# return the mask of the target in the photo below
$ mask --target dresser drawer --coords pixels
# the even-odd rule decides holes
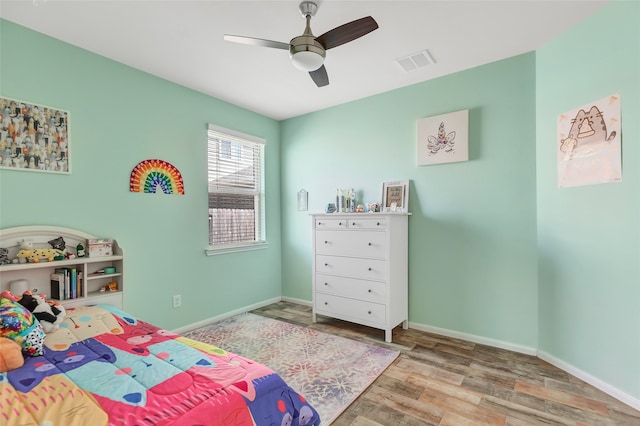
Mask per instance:
[[[386,310],[384,305],[326,294],[316,293],[316,300],[315,305],[316,309],[316,313],[324,314],[352,321],[353,322],[377,325],[384,325],[386,320]]]
[[[386,227],[386,218],[354,218],[348,220],[347,225],[348,223],[348,228],[353,229],[377,229],[384,230]]]
[[[315,221],[315,229],[346,229],[347,225],[347,218],[336,218],[332,219],[318,218]]]
[[[386,232],[381,232],[369,231],[355,232],[335,230],[318,230],[316,233],[315,249],[317,254],[326,254],[342,256],[362,257],[384,259],[386,258],[386,250],[385,246],[386,238]]]
[[[354,278],[359,278],[367,280],[384,281],[387,279],[387,262],[383,260],[354,258],[323,255],[316,255],[316,263],[315,267],[317,273],[342,276]]]
[[[315,292],[330,294],[384,304],[386,299],[386,283],[377,281],[371,281],[321,274],[316,274],[315,283]]]

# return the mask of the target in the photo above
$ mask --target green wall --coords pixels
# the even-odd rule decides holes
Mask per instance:
[[[537,199],[540,309],[539,316],[539,350],[586,372],[635,397],[640,397],[640,120],[640,2],[614,2],[536,52],[537,107]],[[623,182],[559,189],[557,185],[556,158],[556,125],[557,115],[616,93],[621,95],[622,121],[622,154]]]
[[[282,125],[282,155],[283,296],[311,301],[311,220],[307,213],[296,211],[296,192],[303,188],[309,191],[309,211],[320,212],[328,202],[335,201],[336,187],[353,188],[360,191],[360,201],[380,201],[383,181],[410,180],[409,263],[409,318],[411,322],[447,329],[531,348],[537,347],[537,291],[535,179],[535,55],[530,53],[285,121]],[[416,121],[422,118],[463,109],[470,109],[470,161],[430,166],[416,166]]]
[[[126,252],[126,309],[163,327],[174,328],[280,296],[281,292],[280,241],[279,123],[275,121],[128,67],[11,23],[0,20],[0,95],[69,110],[72,151],[72,175],[0,170],[0,228],[38,224],[66,226],[104,237],[114,237]],[[207,123],[211,123],[263,137],[267,140],[266,155],[267,236],[269,249],[207,257],[203,252],[208,243],[207,186]],[[185,185],[185,196],[129,193],[129,174],[137,163],[150,157],[169,161],[181,171]],[[171,295],[182,294],[183,308],[172,309]]]
[[[523,55],[282,122],[282,231],[283,295],[294,299],[311,300],[311,222],[307,213],[295,210],[295,194],[302,187],[310,192],[310,211],[322,211],[326,203],[332,201],[337,187],[356,187],[363,202],[380,200],[382,181],[411,179],[409,285],[411,322],[465,335],[539,350],[542,357],[590,380],[637,407],[640,396],[640,294],[639,156],[640,77],[640,2],[615,2],[534,53]],[[558,114],[614,93],[621,93],[623,125],[623,183],[559,189],[556,182],[556,122]],[[470,162],[418,167],[415,160],[416,119],[462,109],[470,109]]]

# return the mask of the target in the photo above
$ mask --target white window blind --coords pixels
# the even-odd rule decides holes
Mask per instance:
[[[208,201],[209,223],[209,246],[242,245],[250,245],[265,242],[264,187],[264,153],[265,143],[264,139],[211,125],[209,125],[208,136]]]

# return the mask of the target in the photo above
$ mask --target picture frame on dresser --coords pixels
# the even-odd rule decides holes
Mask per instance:
[[[383,182],[381,212],[392,213],[396,212],[401,213],[408,213],[409,193],[409,183],[408,179],[403,181],[395,181]]]

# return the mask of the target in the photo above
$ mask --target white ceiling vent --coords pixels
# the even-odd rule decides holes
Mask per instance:
[[[425,48],[425,50],[405,56],[396,60],[397,63],[407,72],[422,68],[435,63],[435,61],[429,52]]]

